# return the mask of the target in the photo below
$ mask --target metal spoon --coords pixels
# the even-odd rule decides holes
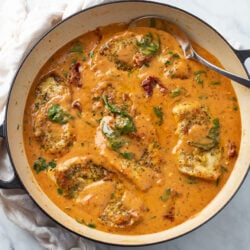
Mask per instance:
[[[129,27],[153,27],[159,29],[164,30],[174,36],[175,38],[179,43],[183,51],[184,55],[187,59],[192,59],[197,61],[205,65],[215,71],[241,84],[249,88],[250,88],[250,80],[239,76],[229,72],[223,69],[216,66],[205,59],[198,54],[193,48],[187,36],[178,26],[171,22],[166,19],[165,17],[153,15],[147,15],[145,16],[139,17],[134,19],[129,23]]]

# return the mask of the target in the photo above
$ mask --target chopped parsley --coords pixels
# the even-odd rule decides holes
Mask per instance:
[[[179,54],[175,53],[171,51],[169,51],[168,54],[172,57],[176,59],[180,59],[180,58]]]
[[[206,75],[206,71],[202,70],[200,70],[195,72],[194,71],[195,78],[194,76],[195,81],[203,87],[204,83],[204,81],[202,77],[202,75]]]
[[[60,188],[58,188],[57,191],[58,194],[61,195],[63,194],[63,190]]]
[[[170,198],[171,192],[171,188],[167,188],[163,194],[164,195],[160,196],[160,199],[164,202],[165,202]]]
[[[224,173],[224,172],[228,172],[228,168],[224,166],[221,166],[221,172]]]
[[[122,158],[129,159],[130,160],[134,158],[134,154],[130,152],[120,152],[120,155],[124,157]]]
[[[154,106],[153,109],[154,113],[158,119],[158,122],[157,123],[159,126],[163,124],[163,116],[164,114],[161,107],[157,106]]]
[[[236,105],[234,105],[233,108],[234,111],[237,111],[238,110],[238,106]]]
[[[96,224],[92,223],[86,223],[84,219],[80,218],[75,218],[75,219],[78,223],[83,224],[91,228],[96,228]]]
[[[77,42],[74,42],[72,46],[68,52],[69,53],[77,53],[82,54],[83,52],[83,44],[79,41],[75,41]]]
[[[171,91],[170,97],[171,96],[173,98],[174,98],[181,95],[181,88],[179,87],[176,88]]]
[[[94,55],[94,52],[92,50],[91,53],[90,51],[88,55],[90,59],[91,58],[92,59]]]
[[[141,40],[136,42],[136,44],[139,48],[140,53],[147,56],[152,56],[159,52],[161,46],[159,37],[157,37],[157,41],[154,40],[156,40],[152,34],[150,32],[143,36],[143,38]]]
[[[96,228],[96,224],[92,223],[88,223],[87,226],[91,228]]]
[[[56,164],[54,160],[47,162],[46,161],[43,157],[39,157],[34,163],[33,165],[33,169],[37,172],[35,173],[40,173],[42,171],[52,169],[56,167]]]
[[[190,184],[196,184],[198,181],[198,179],[192,176],[188,176],[186,180],[187,183]]]
[[[218,81],[213,81],[209,83],[212,85],[220,85],[222,83]]]
[[[168,66],[172,64],[173,63],[169,60],[166,60],[164,64],[166,65],[164,66]]]

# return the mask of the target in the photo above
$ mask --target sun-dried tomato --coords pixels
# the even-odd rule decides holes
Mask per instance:
[[[83,85],[81,77],[81,64],[78,62],[74,63],[71,67],[71,71],[70,71],[68,79],[69,83],[77,87],[81,87]]]
[[[145,91],[147,97],[151,97],[153,93],[153,90],[155,86],[158,86],[160,91],[161,92],[165,94],[167,91],[166,87],[165,87],[157,77],[148,76],[147,78],[143,80],[141,85]]]

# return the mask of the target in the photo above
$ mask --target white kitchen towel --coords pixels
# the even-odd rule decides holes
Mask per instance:
[[[24,56],[41,35],[56,23],[77,11],[100,3],[107,2],[110,0],[15,0],[0,0],[0,95],[0,125],[3,121],[4,117],[4,108],[11,83],[19,64]],[[83,249],[88,250],[97,249],[97,245],[72,233],[61,227],[48,217],[37,207],[24,190],[0,190],[0,203],[9,219],[22,228],[30,232],[40,243],[43,247],[53,250]],[[0,179],[6,180],[11,178],[13,173],[3,140],[0,137]],[[238,46],[233,40],[232,44]]]
[[[4,118],[4,109],[11,82],[22,59],[28,51],[41,35],[61,20],[82,9],[108,1],[108,0],[48,0],[1,0],[0,3],[0,93],[0,123],[2,123]],[[41,245],[48,249],[55,250],[81,249],[92,250],[96,249],[96,245],[92,242],[71,233],[57,224],[47,216],[37,207],[24,190],[13,189],[15,190],[0,190],[0,204],[9,219],[22,228],[30,232],[39,241]],[[3,140],[0,138],[0,179],[7,180],[12,177],[13,173]]]

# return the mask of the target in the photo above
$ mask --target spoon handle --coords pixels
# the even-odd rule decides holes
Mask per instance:
[[[239,83],[249,88],[250,88],[250,80],[239,76],[229,72],[214,65],[209,62],[199,55],[194,51],[193,50],[192,58],[196,60],[210,68],[215,71],[229,78],[234,81]]]

